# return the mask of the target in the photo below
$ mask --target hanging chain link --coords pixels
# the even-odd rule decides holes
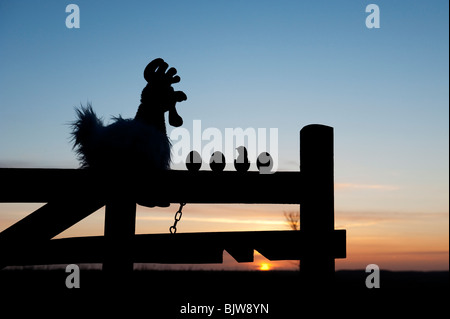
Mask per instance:
[[[181,220],[182,214],[182,210],[186,203],[180,203],[179,209],[178,210],[175,214],[174,219],[174,223],[169,229],[169,230],[171,234],[175,234],[177,231],[177,223]]]

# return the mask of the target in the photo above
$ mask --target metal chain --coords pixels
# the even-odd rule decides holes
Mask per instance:
[[[177,231],[177,223],[181,220],[182,214],[182,208],[187,204],[185,203],[180,203],[179,209],[178,210],[175,214],[174,219],[174,223],[169,229],[169,230],[171,234],[175,234]]]

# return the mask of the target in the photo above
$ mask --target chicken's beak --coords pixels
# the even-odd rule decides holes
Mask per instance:
[[[169,109],[169,124],[175,127],[179,127],[183,124],[183,120],[179,114],[178,114],[176,109],[175,106],[174,106]]]
[[[178,114],[175,106],[177,102],[181,102],[187,100],[187,97],[185,93],[181,91],[175,91],[174,94],[174,100],[173,104],[169,107],[169,124],[175,127],[179,127],[183,124],[183,120]]]

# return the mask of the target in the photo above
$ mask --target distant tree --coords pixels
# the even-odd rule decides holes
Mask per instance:
[[[292,211],[286,212],[285,210],[284,214],[287,223],[290,229],[295,231],[299,231],[300,229],[300,212],[296,211]],[[300,262],[296,262],[297,267],[300,269]]]
[[[288,224],[288,225],[291,229],[292,230],[300,230],[300,213],[296,211],[291,211],[287,212],[284,212],[284,215]]]

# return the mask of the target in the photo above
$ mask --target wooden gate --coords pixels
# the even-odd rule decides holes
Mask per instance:
[[[346,258],[346,230],[334,230],[334,179],[333,128],[321,125],[309,125],[300,130],[300,172],[276,172],[272,174],[260,174],[256,172],[239,173],[232,171],[217,173],[209,171],[191,172],[187,171],[141,172],[137,175],[132,169],[112,172],[74,169],[12,169],[0,168],[0,202],[41,202],[45,205],[0,233],[0,267],[11,265],[62,264],[77,263],[103,263],[103,271],[122,272],[132,271],[134,262],[151,263],[221,263],[224,249],[239,262],[253,261],[253,250],[257,251],[270,260],[301,260],[301,274],[315,282],[326,282],[333,278],[335,267],[335,258]],[[136,203],[155,199],[172,203],[191,203],[300,204],[300,231],[274,231],[161,234],[135,235]],[[94,212],[106,204],[104,236],[56,239],[51,239]]]

